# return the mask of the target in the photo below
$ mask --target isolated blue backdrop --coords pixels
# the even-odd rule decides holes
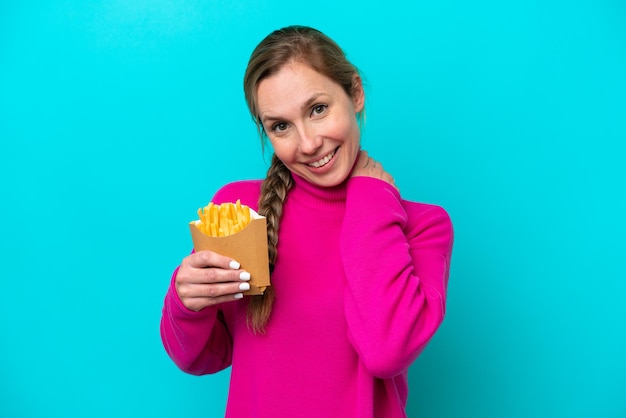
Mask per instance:
[[[267,167],[245,106],[241,85],[246,61],[257,42],[273,29],[295,23],[316,26],[338,41],[367,79],[368,116],[363,145],[394,175],[405,198],[443,205],[451,214],[456,232],[447,318],[437,336],[411,369],[409,417],[626,417],[626,371],[625,178],[626,104],[626,5],[619,0],[476,2],[445,1],[401,3],[348,1],[331,3],[258,0],[8,1],[0,2],[0,275],[0,417],[216,417],[223,416],[229,373],[194,378],[178,371],[162,349],[158,327],[162,301],[173,270],[191,246],[187,223],[220,185],[232,180],[262,177]]]

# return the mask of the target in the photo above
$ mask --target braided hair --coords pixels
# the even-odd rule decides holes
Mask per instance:
[[[348,61],[342,49],[330,38],[318,30],[304,26],[288,26],[271,33],[258,44],[251,55],[244,77],[244,93],[249,110],[264,145],[267,140],[267,136],[263,127],[257,106],[257,89],[261,81],[277,73],[287,64],[297,62],[305,64],[339,84],[351,98],[354,94],[354,76],[359,74],[358,69]],[[271,273],[279,255],[277,254],[278,232],[284,204],[289,190],[293,184],[293,178],[289,170],[274,153],[265,179],[262,184],[257,213],[267,218],[268,253]],[[247,322],[249,329],[255,333],[265,333],[265,327],[269,320],[275,296],[273,288],[268,286],[263,295],[251,296],[248,307]],[[357,115],[360,122],[364,120],[364,110]]]

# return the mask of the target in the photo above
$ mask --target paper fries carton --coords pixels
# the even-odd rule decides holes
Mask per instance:
[[[267,240],[266,219],[250,209],[251,221],[245,228],[235,234],[223,237],[211,237],[201,232],[196,226],[200,221],[193,221],[189,224],[195,251],[210,250],[233,259],[240,263],[242,269],[250,273],[251,277],[250,284],[250,290],[243,293],[247,295],[258,295],[263,294],[265,290],[270,284],[270,278]]]

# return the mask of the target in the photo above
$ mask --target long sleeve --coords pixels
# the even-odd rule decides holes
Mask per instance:
[[[380,378],[394,377],[406,370],[424,348],[443,320],[453,236],[451,221],[445,211],[437,206],[403,202],[395,189],[381,180],[358,176],[349,181],[345,216],[340,239],[341,254],[348,283],[345,295],[345,311],[349,329],[349,338],[364,364],[372,374]]]
[[[165,350],[179,368],[188,373],[196,375],[215,373],[229,366],[232,360],[232,340],[226,327],[220,317],[221,315],[217,306],[208,307],[198,312],[191,311],[184,306],[176,293],[174,281],[178,268],[173,275],[171,283],[165,298],[160,327],[162,340]]]

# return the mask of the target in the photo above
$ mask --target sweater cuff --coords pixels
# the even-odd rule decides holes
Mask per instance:
[[[390,225],[396,224],[403,229],[406,225],[408,217],[398,190],[393,186],[382,180],[365,176],[352,178],[348,185],[346,205],[346,217],[343,224],[342,238],[348,243],[356,239],[363,239],[366,235],[375,241],[379,240],[378,234],[388,234]]]
[[[347,186],[347,190],[349,194],[355,193],[358,195],[366,195],[371,200],[376,200],[380,191],[392,196],[396,200],[400,203],[402,198],[397,188],[396,188],[387,182],[383,180],[372,177],[364,176],[351,177]]]

